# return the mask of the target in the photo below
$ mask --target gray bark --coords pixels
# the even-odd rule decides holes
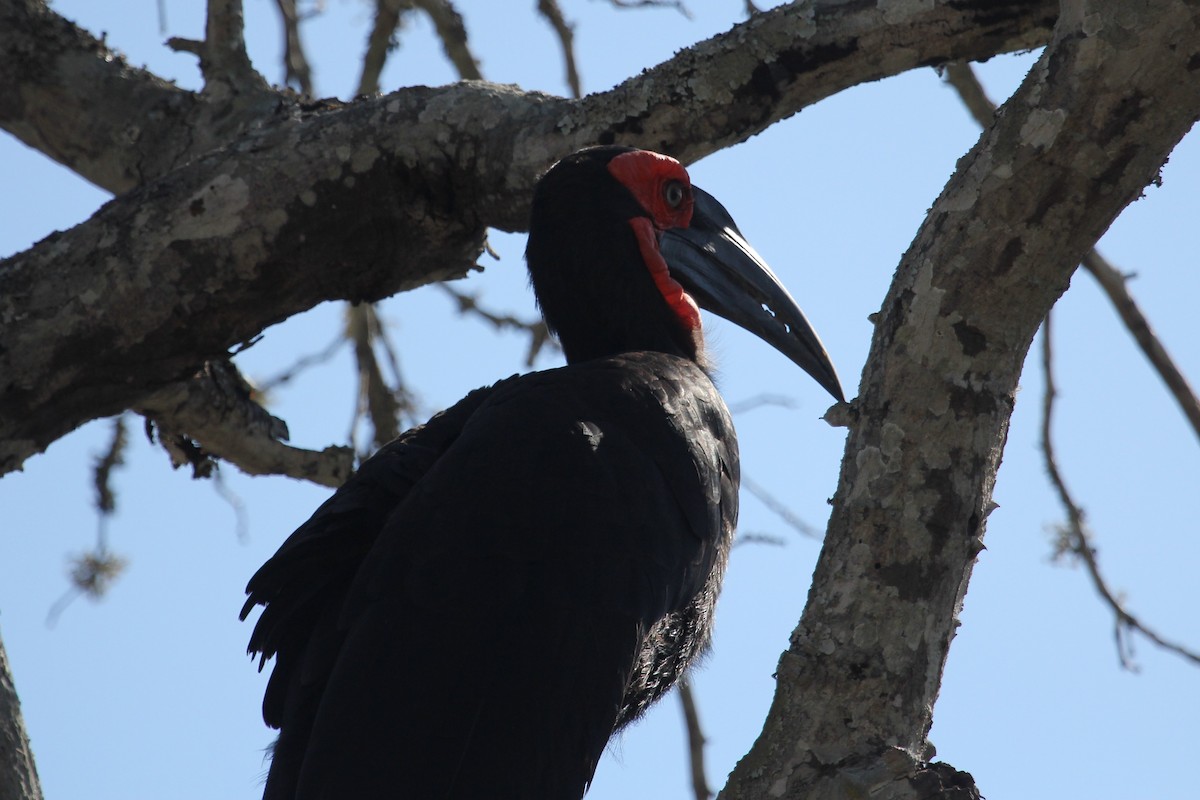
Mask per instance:
[[[1023,362],[1039,323],[1066,287],[1081,258],[1123,208],[1140,195],[1200,113],[1200,4],[1162,1],[1141,4],[1066,2],[1052,41],[1031,73],[956,171],[905,255],[883,306],[858,397],[843,416],[850,429],[831,521],[803,616],[779,665],[777,692],[763,734],[733,774],[722,798],[905,798],[973,795],[969,777],[926,764],[927,738],[943,668],[983,532]]]
[[[0,798],[7,800],[42,800],[42,792],[28,738],[25,729],[18,697],[2,640],[0,640]]]
[[[845,87],[945,60],[975,59],[1049,42],[1058,6],[1044,2],[851,1],[792,4],[758,16],[603,94],[572,101],[474,81],[440,89],[415,88],[360,102],[303,105],[241,73],[237,57],[210,61],[204,93],[183,92],[109,58],[103,46],[30,0],[0,2],[0,125],[120,196],[85,223],[0,263],[0,475],[89,419],[135,407],[241,463],[269,464],[268,457],[238,448],[276,445],[282,431],[226,390],[201,401],[205,364],[271,324],[328,299],[368,300],[462,273],[475,262],[487,227],[522,229],[535,175],[556,158],[586,143],[619,142],[663,150],[689,161],[730,145]],[[1146,185],[1200,112],[1200,8],[1180,0],[1128,4],[1067,1],[1040,63],[960,166],[906,254],[882,309],[858,399],[836,412],[851,429],[831,524],[803,617],[780,664],[777,694],[762,736],[731,777],[725,798],[977,797],[968,775],[927,763],[926,735],[960,604],[981,542],[1020,370],[1034,332],[1085,252]],[[95,103],[97,83],[113,105]]]
[[[226,74],[217,89],[184,99],[146,73],[115,65],[101,46],[29,0],[0,0],[0,45],[5,53],[27,54],[45,46],[66,48],[66,54],[42,55],[37,72],[0,58],[0,96],[23,99],[0,109],[0,125],[121,195],[85,223],[0,263],[0,475],[90,419],[136,406],[150,394],[183,379],[268,326],[328,299],[369,300],[463,274],[475,263],[486,228],[523,229],[533,179],[553,160],[585,144],[614,141],[663,150],[688,162],[741,140],[847,86],[948,59],[979,58],[1040,43],[1047,37],[1054,6],[1044,2],[967,5],[918,1],[893,3],[881,12],[874,2],[795,4],[756,17],[605,93],[573,101],[475,81],[438,89],[410,88],[373,100],[303,106],[283,94],[264,93],[255,80],[239,85]],[[170,156],[155,158],[143,153],[144,133],[129,133],[129,120],[150,119]],[[96,72],[124,111],[78,122],[93,112]],[[58,112],[53,124],[41,124],[40,111],[51,97],[77,113]],[[100,131],[95,152],[77,134],[82,127]],[[149,91],[152,114],[130,113]],[[222,101],[231,104],[230,120],[216,111]],[[123,154],[115,144],[123,135],[131,143]]]

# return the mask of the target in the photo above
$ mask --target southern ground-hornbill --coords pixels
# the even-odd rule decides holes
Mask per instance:
[[[382,448],[250,579],[243,617],[257,604],[265,606],[252,634],[249,651],[276,661],[264,698],[264,720],[280,730],[265,788],[268,800],[356,798],[575,800],[583,795],[608,739],[669,689],[705,645],[737,515],[738,451],[730,414],[706,372],[698,303],[754,332],[789,356],[838,399],[843,398],[833,366],[802,313],[715,200],[694,186],[677,160],[620,146],[581,150],[549,169],[535,188],[526,256],[533,287],[547,323],[559,335],[568,366],[514,377],[478,391]]]

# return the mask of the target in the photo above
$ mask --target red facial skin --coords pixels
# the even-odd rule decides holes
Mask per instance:
[[[656,286],[680,320],[689,330],[698,331],[702,325],[697,304],[671,276],[658,246],[658,232],[670,228],[689,227],[693,208],[690,180],[685,168],[675,159],[648,151],[634,151],[614,157],[607,166],[608,171],[630,191],[649,216],[632,217],[629,222],[637,239],[639,249]],[[670,201],[677,198],[674,206]]]

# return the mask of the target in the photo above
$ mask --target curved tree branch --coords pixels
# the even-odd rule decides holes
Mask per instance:
[[[486,225],[515,231],[524,227],[532,181],[553,160],[588,143],[618,141],[664,150],[690,161],[742,139],[846,86],[945,59],[979,57],[1043,40],[1051,11],[1044,2],[968,8],[956,3],[902,5],[885,14],[869,3],[825,3],[784,6],[753,18],[604,94],[572,101],[477,82],[436,89],[417,87],[349,105],[299,106],[283,98],[233,145],[202,157],[108,204],[90,220],[0,264],[0,475],[81,423],[131,407],[158,388],[187,378],[202,363],[276,322],[327,299],[372,300],[419,285],[464,274],[482,249]]]
[[[1137,198],[1200,112],[1200,7],[1180,0],[1160,0],[1140,5],[1067,2],[1050,46],[976,146],[965,156],[905,255],[880,313],[859,396],[845,415],[852,423],[834,510],[802,620],[780,662],[778,689],[762,736],[731,777],[724,798],[929,797],[933,779],[939,796],[974,791],[966,777],[927,766],[927,735],[949,645],[982,536],[1023,361],[1038,325],[1066,286],[1078,262],[1125,206]],[[837,704],[807,700],[837,696]]]

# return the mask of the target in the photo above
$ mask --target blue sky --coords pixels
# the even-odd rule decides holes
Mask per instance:
[[[236,621],[246,579],[328,491],[279,478],[251,478],[225,467],[226,484],[244,501],[248,529],[239,538],[234,513],[209,484],[170,470],[163,453],[147,444],[134,418],[127,466],[115,474],[119,510],[108,524],[109,541],[130,565],[104,602],[75,601],[50,628],[46,614],[66,589],[66,558],[92,547],[97,530],[89,469],[109,436],[107,423],[89,424],[0,482],[0,622],[48,798],[256,798],[270,734],[260,722],[259,705],[265,680],[243,654],[249,626]],[[943,759],[974,774],[988,800],[1072,796],[1128,800],[1178,795],[1191,783],[1200,710],[1200,671],[1136,639],[1139,674],[1121,670],[1113,647],[1111,616],[1094,595],[1082,570],[1052,563],[1049,527],[1063,517],[1047,484],[1037,447],[1041,382],[1036,345],[1022,384],[986,537],[951,653],[931,737]],[[872,334],[867,316],[878,309],[895,266],[959,158],[979,137],[974,122],[932,70],[921,70],[843,93],[690,168],[694,181],[719,197],[802,305],[821,334],[852,396]],[[1094,528],[1102,567],[1134,611],[1167,635],[1200,647],[1195,571],[1200,551],[1193,505],[1200,479],[1200,445],[1089,276],[1081,272],[1055,312],[1059,399],[1055,437],[1065,475]],[[755,498],[743,494],[742,531],[778,535],[784,546],[744,545],[735,549],[720,607],[713,655],[694,677],[709,745],[709,779],[716,787],[754,740],[773,692],[772,671],[804,604],[819,542],[795,535]],[[819,420],[828,402],[819,387],[777,353],[734,327],[706,320],[724,394],[731,404],[765,393],[793,397],[797,408],[766,407],[737,416],[744,472],[820,528],[826,520],[845,437]],[[1120,269],[1138,273],[1131,288],[1184,371],[1200,382],[1200,338],[1195,335],[1200,207],[1200,145],[1195,134],[1173,153],[1162,180],[1119,218],[1099,247]],[[435,286],[387,301],[382,310],[401,349],[403,370],[430,414],[472,389],[522,369],[525,341],[459,317]],[[616,11],[602,1],[562,3],[573,21],[585,91],[602,90],[739,20],[741,1],[691,2],[692,20],[667,10]],[[0,138],[0,257],[21,251],[46,234],[84,221],[108,196],[4,134]],[[468,31],[486,78],[559,94],[566,93],[557,41],[528,4],[464,2]],[[589,798],[688,797],[681,715],[673,695],[610,747]],[[198,88],[196,60],[163,47],[165,36],[202,37],[202,4],[168,1],[166,36],[160,33],[155,1],[109,5],[75,0],[53,6],[158,74]],[[288,421],[295,444],[319,448],[345,439],[352,408],[352,367],[345,352],[277,393],[271,410]],[[303,30],[320,94],[346,97],[353,89],[369,18],[366,3],[334,0]],[[252,377],[265,378],[334,338],[341,308],[328,304],[274,328],[237,362]],[[493,235],[501,259],[465,282],[492,306],[531,316],[520,236]],[[385,90],[455,78],[425,23],[409,27],[382,78]],[[270,81],[280,80],[279,29],[273,2],[246,0],[251,56]],[[1006,97],[1037,54],[994,59],[979,70],[994,100]]]

